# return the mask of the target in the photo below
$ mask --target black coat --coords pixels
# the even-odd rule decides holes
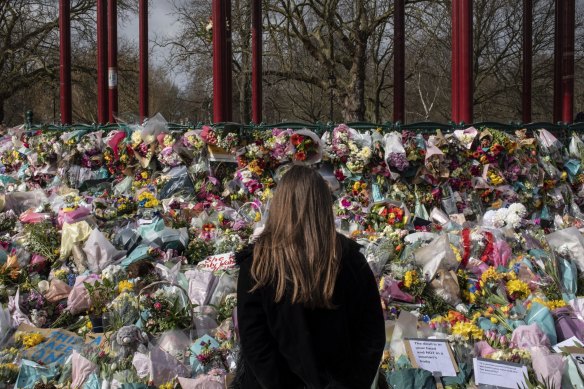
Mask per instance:
[[[333,297],[334,309],[309,309],[300,304],[292,304],[289,298],[278,303],[274,302],[274,287],[267,286],[250,293],[254,284],[250,271],[253,260],[253,247],[248,247],[236,255],[236,260],[240,267],[237,290],[237,311],[239,334],[241,339],[242,355],[235,387],[243,389],[284,389],[288,388],[327,389],[340,388],[369,389],[377,372],[385,343],[385,329],[379,294],[375,279],[364,257],[359,251],[359,245],[342,236],[342,259]]]

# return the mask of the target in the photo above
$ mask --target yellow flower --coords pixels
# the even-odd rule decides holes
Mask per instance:
[[[172,389],[174,388],[174,384],[173,381],[170,381],[166,383],[159,386],[159,389]]]
[[[486,271],[482,273],[481,277],[481,281],[484,283],[491,282],[495,282],[500,280],[503,278],[504,274],[497,272],[494,267],[490,266]],[[481,284],[482,287],[485,284]]]
[[[563,307],[567,305],[565,301],[563,300],[555,300],[545,301],[540,298],[535,297],[531,302],[532,303],[538,303],[545,306],[550,310],[555,310],[555,309]]]
[[[39,333],[28,333],[18,332],[15,336],[16,341],[20,340],[25,348],[30,348],[35,346],[41,343],[47,339],[44,336]]]
[[[147,179],[148,177],[148,173],[146,171],[142,171],[141,174],[140,174],[143,179]]]
[[[119,282],[118,286],[118,290],[120,294],[126,291],[132,291],[134,286],[133,283],[127,280],[123,280]]]
[[[493,316],[493,318],[492,316],[490,320],[493,324],[497,324],[498,320],[497,318]]]
[[[404,286],[409,289],[417,278],[417,271],[415,270],[410,270],[405,273],[403,283],[404,281]]]
[[[513,297],[519,299],[523,299],[527,297],[531,292],[528,285],[524,282],[520,280],[509,280],[506,285],[508,294]]]
[[[483,332],[481,329],[471,322],[467,322],[457,321],[452,328],[452,334],[457,335],[461,337],[465,340],[473,339],[478,340],[482,338]]]
[[[459,250],[452,244],[450,244],[450,246],[455,255],[457,262],[461,263],[460,262],[462,261],[462,257]]]

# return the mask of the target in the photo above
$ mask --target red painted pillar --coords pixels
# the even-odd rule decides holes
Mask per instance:
[[[226,36],[224,70],[225,85],[224,103],[225,107],[224,112],[224,117],[225,121],[232,121],[232,98],[233,94],[232,85],[232,51],[231,6],[231,0],[221,0],[225,9],[225,38]]]
[[[107,55],[107,0],[97,0],[97,107],[98,124],[106,124],[108,120],[108,83],[107,68],[108,64]]]
[[[108,98],[109,102],[109,122],[114,123],[115,121],[115,117],[118,113],[118,80],[117,57],[117,0],[108,0],[108,80],[109,94]]]
[[[60,46],[60,100],[61,122],[63,124],[72,124],[72,103],[71,80],[71,48],[70,25],[70,0],[60,0],[59,7],[59,24]]]
[[[522,53],[523,57],[522,64],[522,119],[523,123],[528,123],[532,121],[532,106],[531,102],[532,96],[532,56],[533,52],[532,47],[532,34],[533,12],[533,0],[523,0],[523,21],[522,44],[523,48]]]
[[[461,32],[460,37],[460,67],[459,71],[460,75],[459,86],[460,93],[459,98],[460,105],[459,112],[459,120],[468,124],[473,122],[473,15],[472,0],[460,0],[460,28]]]
[[[459,0],[452,0],[451,32],[452,40],[451,63],[451,106],[452,116],[451,118],[453,122],[458,123],[459,121],[459,40],[460,30],[459,26],[460,24],[459,17],[460,19],[459,10]]]
[[[394,5],[394,72],[393,121],[405,122],[405,0],[395,0]]]
[[[142,123],[148,116],[148,58],[149,54],[148,47],[148,0],[139,0],[139,102],[140,122]]]
[[[262,90],[262,51],[263,47],[262,36],[262,11],[261,0],[252,0],[251,18],[252,26],[252,122],[258,124],[262,122],[262,103],[263,99]]]
[[[574,117],[573,113],[574,101],[574,63],[575,29],[575,0],[565,0],[563,7],[563,33],[562,56],[562,77],[561,81],[562,101],[562,121],[566,123],[572,123]]]
[[[564,0],[555,0],[555,16],[554,39],[554,79],[553,86],[554,84],[553,105],[553,122],[555,123],[561,121],[562,117],[562,64],[563,40],[564,42],[563,33],[563,16]]]
[[[225,86],[226,81],[224,76],[225,62],[228,59],[225,57],[226,49],[226,19],[225,8],[222,0],[213,0],[212,5],[212,19],[213,27],[212,31],[213,37],[213,117],[214,122],[222,122],[226,121],[224,104],[226,91]]]

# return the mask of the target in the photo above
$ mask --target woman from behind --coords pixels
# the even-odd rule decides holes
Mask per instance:
[[[238,369],[237,388],[260,388],[271,389],[294,388],[324,389],[343,388],[369,389],[377,372],[385,343],[385,330],[379,295],[374,277],[357,244],[336,232],[330,191],[324,179],[313,169],[302,166],[293,166],[283,177],[274,195],[265,227],[255,243],[237,254],[236,259],[240,267],[237,291],[238,304],[237,313],[242,356]]]

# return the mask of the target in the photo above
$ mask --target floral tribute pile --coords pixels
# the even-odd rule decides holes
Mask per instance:
[[[584,387],[575,360],[563,346],[584,344],[584,291],[584,161],[584,141],[576,134],[564,145],[545,129],[511,134],[487,128],[424,135],[408,131],[383,133],[379,130],[357,131],[342,124],[321,136],[307,130],[271,129],[242,134],[208,126],[184,132],[170,131],[159,114],[141,126],[125,126],[109,131],[42,132],[11,128],[0,139],[0,382],[11,388],[225,388],[236,374],[239,349],[235,311],[237,271],[232,254],[247,245],[260,230],[278,181],[292,163],[312,164],[327,180],[334,194],[338,230],[362,244],[363,252],[377,279],[386,320],[387,344],[377,380],[384,380],[394,387],[435,387],[439,379],[442,386],[453,388],[473,387],[476,382],[473,365],[477,358],[525,365],[524,386],[532,388]],[[458,367],[457,375],[440,377],[418,367],[408,350],[407,338],[446,340]]]

